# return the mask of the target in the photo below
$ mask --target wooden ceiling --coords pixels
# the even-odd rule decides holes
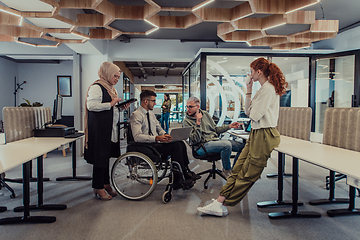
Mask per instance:
[[[16,2],[21,0],[0,0],[5,5],[0,5],[0,41],[15,41],[33,46],[56,47],[63,43],[84,43],[91,39],[102,39],[113,40],[123,35],[150,35],[160,29],[186,29],[204,22],[217,22],[217,36],[225,42],[244,42],[251,46],[268,46],[272,49],[291,49],[309,47],[313,42],[335,37],[339,29],[339,20],[315,20],[315,11],[302,11],[302,9],[314,4],[319,4],[319,0],[184,0],[180,1],[170,0],[69,0],[25,0],[41,6],[41,10],[26,11],[16,6],[11,6],[11,1]],[[132,27],[133,22],[140,23],[137,27]],[[40,20],[45,20],[46,24],[38,24]],[[29,41],[29,39],[42,39],[42,41]]]

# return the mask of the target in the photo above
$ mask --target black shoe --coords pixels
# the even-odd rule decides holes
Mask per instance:
[[[182,189],[183,187],[183,190],[188,190],[192,188],[194,186],[195,182],[193,180],[189,179],[190,180],[186,180],[182,185],[183,185]]]
[[[195,181],[201,178],[201,176],[196,174],[196,173],[193,172],[189,170],[188,173],[189,174],[190,174],[193,181]]]

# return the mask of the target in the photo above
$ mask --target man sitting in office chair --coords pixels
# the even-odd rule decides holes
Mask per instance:
[[[197,97],[193,97],[188,98],[186,107],[188,112],[185,114],[185,118],[183,122],[183,126],[186,127],[190,126],[194,128],[193,129],[190,134],[190,141],[193,143],[202,143],[208,153],[220,153],[223,167],[223,172],[226,178],[230,177],[231,170],[231,166],[230,159],[232,150],[233,151],[237,152],[233,165],[234,166],[235,162],[245,145],[245,143],[241,143],[236,141],[230,140],[223,140],[219,139],[219,134],[223,133],[232,128],[238,128],[241,124],[237,122],[234,122],[228,125],[224,125],[218,128],[215,123],[211,117],[209,113],[200,109],[200,101]],[[205,153],[204,149],[199,146],[199,148],[195,149],[196,153],[200,155],[204,155]]]
[[[152,111],[156,102],[156,93],[149,90],[144,90],[140,95],[141,105],[136,111],[131,114],[130,123],[132,134],[135,142],[146,143],[150,144],[161,154],[165,156],[171,156],[171,160],[179,163],[186,182],[174,183],[174,190],[181,187],[185,190],[190,189],[194,184],[195,180],[201,178],[188,168],[189,160],[187,154],[186,147],[183,141],[176,141],[172,142],[172,137],[163,130],[160,125],[153,112]]]

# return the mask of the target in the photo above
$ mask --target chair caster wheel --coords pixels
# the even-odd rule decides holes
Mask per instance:
[[[165,191],[163,195],[162,196],[162,200],[164,204],[165,202],[165,204],[169,202],[170,202],[170,201],[172,198],[172,192],[168,191]]]
[[[205,184],[204,189],[208,189],[208,186],[206,185]]]

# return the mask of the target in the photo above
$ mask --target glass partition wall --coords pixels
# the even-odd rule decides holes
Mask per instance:
[[[355,58],[354,54],[349,56],[335,58],[319,59],[316,62],[315,100],[315,132],[322,133],[325,114],[325,110],[329,107],[346,108],[352,107],[352,96],[354,93],[354,86]]]
[[[276,64],[280,68],[284,75],[286,80],[288,83],[288,87],[286,93],[280,99],[280,107],[308,107],[309,77],[309,57],[272,57],[272,62]]]
[[[250,74],[250,63],[259,57],[249,56],[207,56],[206,61],[206,96],[207,98],[206,109],[215,120],[219,126],[225,123],[230,123],[233,121],[237,121],[241,118],[247,118],[244,112],[244,108],[246,93],[246,87],[244,81],[247,74]],[[260,88],[260,84],[256,82],[253,86],[253,91],[254,93]]]
[[[237,56],[215,55],[208,55],[206,58],[206,109],[218,125],[227,124],[233,121],[247,120],[244,110],[246,87],[244,80],[247,74],[250,74],[250,63],[260,57],[264,57],[277,64],[283,72],[286,78],[289,83],[289,87],[286,94],[281,99],[281,106],[308,106],[309,58],[307,57],[279,57],[257,56]],[[184,79],[189,78],[190,84],[190,96],[196,96],[200,98],[200,61],[196,60],[184,74]],[[261,86],[257,81],[253,86],[253,97]]]
[[[352,98],[354,94],[354,86],[360,85],[354,76],[360,76],[359,70],[355,69],[355,62],[358,61],[360,67],[360,51],[353,51],[353,52],[328,55],[318,55],[314,57],[310,55],[274,54],[269,54],[265,57],[271,62],[277,64],[284,74],[286,80],[289,84],[286,94],[280,98],[280,107],[306,107],[311,106],[313,110],[313,118],[312,131],[319,133],[323,133],[323,123],[325,111],[327,107],[353,107]],[[184,101],[190,96],[195,96],[199,98],[204,93],[206,97],[206,110],[211,114],[218,125],[241,120],[247,117],[244,113],[244,103],[246,88],[244,81],[246,74],[250,73],[250,63],[260,56],[254,56],[247,54],[239,56],[239,54],[201,53],[197,59],[189,66],[183,74]],[[205,92],[200,92],[200,82],[206,84]],[[253,95],[260,88],[260,84],[256,83],[253,88]],[[200,69],[201,66],[207,69]],[[310,82],[315,83],[310,86]],[[313,62],[311,59],[317,59]]]

